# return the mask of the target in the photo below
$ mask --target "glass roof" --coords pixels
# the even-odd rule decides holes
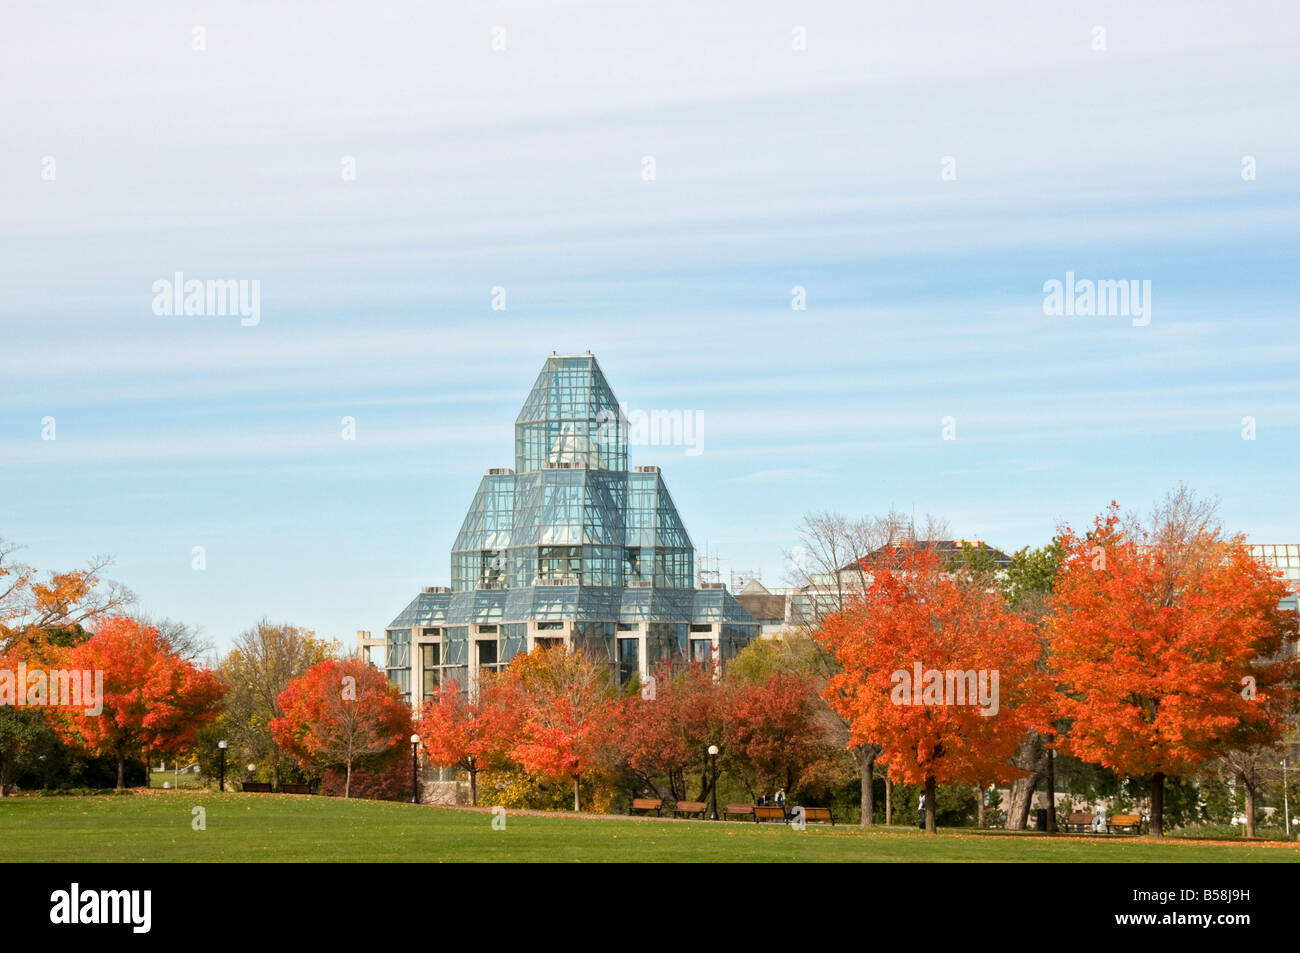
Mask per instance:
[[[627,422],[610,387],[593,356],[581,357],[550,356],[536,380],[516,420],[515,470],[520,473],[539,470],[547,464],[581,465],[594,469],[627,470]]]
[[[516,470],[491,470],[483,477],[451,548],[451,591],[422,591],[390,625],[395,628],[538,620],[754,623],[742,606],[725,590],[695,590],[693,544],[657,467],[628,471],[627,422],[594,356],[548,358],[516,420]]]

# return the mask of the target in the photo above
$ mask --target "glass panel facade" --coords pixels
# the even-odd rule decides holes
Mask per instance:
[[[445,631],[443,649],[444,679],[455,679],[461,694],[467,693],[469,689],[469,649],[468,626],[452,626]]]
[[[540,470],[547,464],[581,465],[594,469],[627,471],[627,422],[612,391],[595,361],[589,357],[556,357],[549,358],[530,392],[516,421],[516,471],[520,473]]]
[[[616,662],[616,635],[615,622],[580,622],[576,624],[573,642],[574,648],[582,651],[592,658],[612,662]]]
[[[507,623],[503,628],[503,633],[501,642],[502,654],[502,661],[507,662],[517,654],[526,650],[527,628],[527,623]]]
[[[410,689],[410,654],[411,632],[410,628],[387,629],[386,659],[385,668],[389,682],[397,686],[409,700]]]
[[[421,645],[422,689],[424,700],[431,699],[435,691],[441,686],[440,671],[440,644],[435,643]]]
[[[1294,587],[1300,587],[1300,544],[1265,544],[1250,546],[1251,553],[1258,560],[1281,572],[1284,579]]]

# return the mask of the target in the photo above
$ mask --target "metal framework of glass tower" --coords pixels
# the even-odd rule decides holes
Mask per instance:
[[[451,549],[451,587],[427,587],[387,626],[383,643],[387,676],[417,703],[450,678],[467,690],[482,669],[496,670],[518,653],[542,644],[563,644],[608,661],[620,682],[678,661],[726,661],[758,635],[759,625],[721,584],[694,586],[694,548],[656,465],[628,469],[628,424],[593,355],[548,357],[515,422],[515,467],[487,470]]]

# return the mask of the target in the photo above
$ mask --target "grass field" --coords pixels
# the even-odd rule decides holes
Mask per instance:
[[[802,833],[780,825],[508,813],[505,830],[493,830],[489,812],[307,796],[222,794],[172,791],[115,797],[13,797],[0,800],[0,841],[5,861],[99,862],[104,861],[406,861],[765,861],[865,861],[1300,862],[1300,846],[1293,844],[1230,844],[1176,840],[1160,842],[1137,838],[1093,839],[972,831],[929,838],[909,827],[878,830],[810,825]],[[205,808],[206,830],[192,830],[194,807]]]
[[[150,771],[150,787],[160,789],[166,784],[174,788],[201,788],[204,780],[198,775],[189,773],[179,773],[171,771]]]

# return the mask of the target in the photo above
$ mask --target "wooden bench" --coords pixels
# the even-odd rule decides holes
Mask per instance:
[[[1097,817],[1096,813],[1080,812],[1074,812],[1067,816],[1063,825],[1066,832],[1087,833],[1093,831],[1093,824]]]
[[[243,782],[241,787],[244,793],[272,793],[272,785],[267,782]]]
[[[1141,834],[1141,827],[1142,819],[1140,815],[1128,814],[1117,814],[1110,817],[1107,823],[1107,833],[1126,833]]]
[[[675,804],[673,811],[675,816],[684,816],[689,817],[696,814],[702,818],[707,808],[706,802],[700,801],[680,801]]]
[[[805,806],[803,809],[805,820],[811,822],[824,822],[828,821],[834,826],[835,820],[830,809],[825,807],[811,807]]]
[[[731,816],[752,817],[754,813],[754,805],[743,803],[733,803],[727,805],[723,813],[724,821]]]
[[[308,784],[298,784],[289,783],[281,785],[281,792],[289,794],[308,795],[311,793],[310,788]]]
[[[788,822],[789,818],[784,806],[774,805],[753,805],[753,815],[756,822],[767,820],[779,820]]]
[[[658,798],[632,798],[630,813],[653,811],[661,817],[662,799]]]

